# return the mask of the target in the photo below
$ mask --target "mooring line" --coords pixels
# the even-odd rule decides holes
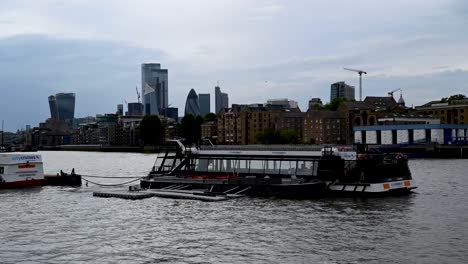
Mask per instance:
[[[88,182],[99,186],[119,186],[124,185],[135,182],[143,178],[143,177],[135,179],[134,180],[122,183],[112,184],[104,184],[91,181],[85,178],[84,177],[84,182],[85,180],[87,184]]]
[[[124,179],[137,179],[143,178],[148,176],[106,176],[92,175],[88,175],[78,174],[82,176],[82,177],[95,178],[114,178],[119,179],[117,178]]]

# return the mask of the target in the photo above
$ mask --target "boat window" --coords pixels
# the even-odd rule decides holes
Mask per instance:
[[[278,174],[279,172],[279,162],[281,161],[271,160],[267,160],[265,161],[264,162],[264,173],[267,174]]]
[[[239,173],[248,173],[249,171],[249,161],[247,160],[237,160],[236,172]]]
[[[162,166],[162,163],[164,159],[162,156],[159,156],[156,158],[155,167],[158,168]]]
[[[4,174],[4,167],[0,167],[0,174]]]
[[[233,172],[234,166],[233,161],[229,160],[219,160],[220,164],[221,164],[220,169],[223,172]]]
[[[209,159],[206,161],[208,162],[207,166],[207,170],[205,171],[217,171],[218,169],[218,165],[217,160]]]
[[[237,167],[236,172],[243,173],[247,173],[249,172],[250,164],[250,160],[239,160],[238,163],[238,169]]]
[[[249,172],[252,173],[263,173],[264,171],[264,166],[263,162],[265,161],[257,160],[252,160],[248,163],[250,163],[250,168]]]
[[[296,173],[296,166],[297,162],[295,161],[281,161],[280,164],[280,174],[295,175]]]
[[[179,159],[174,159],[173,164],[173,168],[175,168],[179,166],[181,162],[181,160]]]
[[[198,171],[206,171],[204,172],[208,171],[208,168],[209,160],[203,159],[199,159],[195,160],[195,170]]]
[[[312,161],[299,161],[298,164],[297,171],[297,175],[306,176],[314,175],[312,174],[316,168],[314,168],[314,162]]]

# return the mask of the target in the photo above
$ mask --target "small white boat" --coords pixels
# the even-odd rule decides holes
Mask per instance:
[[[16,188],[36,186],[41,186],[46,184],[46,180],[44,177],[43,164],[41,155],[34,153],[0,153],[0,189],[11,188]]]

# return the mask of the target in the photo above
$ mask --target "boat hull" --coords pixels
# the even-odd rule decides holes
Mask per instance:
[[[152,179],[143,179],[140,183],[141,188],[146,189],[160,189],[171,188],[194,189],[203,189],[210,190],[210,192],[218,193],[243,194],[254,197],[267,197],[290,198],[302,199],[309,198],[318,198],[326,195],[326,187],[325,183],[319,181],[315,182],[281,183],[272,183],[267,180],[259,179],[239,178],[226,180],[182,178],[174,177],[156,177]]]
[[[327,182],[327,188],[331,193],[343,195],[360,196],[358,195],[367,196],[391,196],[406,195],[410,194],[413,190],[417,188],[416,184],[414,180],[402,180],[400,181],[389,181],[377,183],[356,183],[334,182]]]
[[[44,179],[29,179],[31,180],[16,181],[12,182],[8,182],[0,183],[0,189],[7,189],[24,188],[40,186],[42,186],[46,185],[47,181]]]

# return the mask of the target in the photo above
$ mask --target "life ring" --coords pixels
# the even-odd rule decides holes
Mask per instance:
[[[339,150],[340,151],[345,151],[345,148],[344,147],[340,147]]]

